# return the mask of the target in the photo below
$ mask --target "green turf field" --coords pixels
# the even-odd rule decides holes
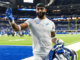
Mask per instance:
[[[77,60],[80,60],[80,49],[78,52],[77,50],[78,58]]]
[[[5,37],[0,36],[0,45],[32,45],[32,37],[30,37],[27,35],[26,35],[23,37],[18,36],[14,37],[10,36],[9,37],[7,36],[3,36]],[[56,35],[57,37],[58,38],[64,40],[65,44],[65,45],[69,45],[77,42],[80,42],[80,35],[76,35],[75,33],[75,35],[65,34],[61,34],[59,35],[60,34]]]
[[[32,43],[32,37],[30,37],[27,35],[26,35],[22,37],[18,36],[14,37],[10,36],[9,37],[7,36],[3,36],[5,37],[0,36],[0,45],[27,45],[25,46],[29,45],[28,46],[30,45],[31,47]],[[79,34],[75,35],[77,34],[70,35],[72,34],[58,34],[57,36],[56,34],[57,38],[64,40],[66,46],[72,44],[79,42],[80,42],[80,35]],[[80,51],[76,52],[78,53],[78,60],[80,60],[80,56],[79,58],[80,54]]]

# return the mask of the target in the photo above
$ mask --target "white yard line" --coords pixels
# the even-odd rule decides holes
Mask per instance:
[[[22,39],[15,39],[13,40],[8,40],[11,41],[23,41],[24,40],[32,42],[30,40]],[[6,40],[6,39],[5,38],[5,40]]]
[[[80,50],[80,42],[66,46],[66,48],[72,49],[76,51]],[[28,58],[22,59],[23,60],[33,60],[33,56]]]
[[[72,49],[76,51],[80,50],[80,42],[66,46],[67,48]]]
[[[14,40],[8,40],[11,41],[22,41],[26,39],[16,39]]]
[[[33,60],[34,57],[33,56],[28,58],[22,59],[23,60]]]

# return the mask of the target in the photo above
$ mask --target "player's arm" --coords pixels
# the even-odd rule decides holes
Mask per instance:
[[[25,29],[29,26],[28,25],[27,23],[23,23],[19,25],[18,26],[15,22],[14,24],[11,24],[11,26],[14,30],[14,31],[18,32],[16,31],[20,31]]]
[[[54,22],[51,23],[52,25],[51,37],[52,43],[56,44],[57,37],[56,39],[55,34],[56,36],[55,31],[55,26]]]
[[[64,43],[63,40],[59,39],[54,35],[56,35],[55,32],[55,26],[54,22],[52,22],[52,26],[51,37],[52,43],[57,44],[61,44],[59,43],[63,44]]]
[[[51,35],[52,43],[56,44],[60,43],[63,44],[64,43],[63,40],[59,39],[55,36],[55,31],[51,32]]]
[[[27,23],[23,23],[19,25],[17,25],[13,19],[12,14],[12,9],[10,8],[9,7],[6,11],[6,15],[8,19],[11,26],[16,32],[19,31],[26,29],[28,26],[28,24]]]
[[[53,43],[57,44],[55,42],[57,38],[52,39],[54,38],[52,37],[55,37],[55,31],[50,33],[52,34],[51,35],[52,43]]]

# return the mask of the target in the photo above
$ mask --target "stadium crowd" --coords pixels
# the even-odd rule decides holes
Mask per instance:
[[[56,25],[56,33],[58,34],[62,34],[75,33],[80,33],[80,20],[77,20],[77,29],[76,27],[75,20],[70,20],[70,23],[69,21],[65,19],[57,20],[53,20],[50,18],[48,19],[52,20]],[[1,22],[0,27],[0,33],[1,35],[4,31],[5,34],[11,35],[13,32],[14,34],[14,32],[9,24],[9,22],[7,20],[9,19],[0,17],[0,24]],[[16,20],[14,21],[18,24],[20,24],[26,21],[25,19],[22,20],[21,18],[20,20]],[[30,34],[30,30],[28,29],[25,30],[20,33],[23,34],[27,34],[25,35]],[[18,34],[19,34],[19,32],[15,32]]]

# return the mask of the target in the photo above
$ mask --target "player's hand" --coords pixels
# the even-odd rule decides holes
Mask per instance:
[[[7,8],[6,13],[5,13],[8,19],[11,21],[13,20],[12,13],[12,9],[11,8]]]
[[[53,49],[55,49],[60,48],[58,47],[64,48],[64,41],[61,39],[57,39],[56,42],[56,46],[55,44]]]
[[[52,49],[52,51],[54,51],[59,54],[63,52],[64,44],[64,42],[60,43],[58,43],[55,45],[54,46]]]
[[[62,43],[58,44],[60,43],[56,44],[53,48],[53,51],[54,49],[56,53],[59,54],[63,53],[64,51],[63,52],[64,44],[65,43]]]

